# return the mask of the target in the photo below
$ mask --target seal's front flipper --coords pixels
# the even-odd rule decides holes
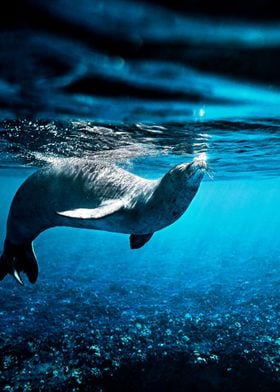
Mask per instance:
[[[4,247],[4,251],[0,259],[0,281],[9,273],[14,277],[19,284],[23,285],[22,279],[20,275],[20,271],[26,273],[28,278],[31,283],[35,283],[38,277],[38,266],[35,254],[32,245],[33,244],[15,245],[6,240]]]
[[[153,234],[153,233],[149,234],[141,235],[137,235],[131,234],[130,237],[130,248],[133,249],[138,249],[142,247],[149,241]]]
[[[113,214],[117,212],[122,209],[125,205],[124,201],[120,199],[116,200],[109,200],[103,203],[98,207],[93,209],[82,208],[65,211],[59,212],[57,212],[57,214],[68,218],[85,219],[100,219]]]

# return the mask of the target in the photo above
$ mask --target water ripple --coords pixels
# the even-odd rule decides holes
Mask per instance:
[[[97,123],[77,121],[5,121],[0,123],[1,167],[22,164],[40,166],[53,159],[58,159],[66,157],[82,157],[90,159],[101,159],[127,166],[137,172],[147,176],[156,176],[161,174],[173,165],[190,160],[203,152],[207,153],[209,164],[213,170],[215,179],[235,178],[242,177],[249,178],[257,176],[279,176],[280,170],[280,121],[270,121],[266,119],[260,121],[208,121],[177,123],[151,124],[123,124]]]

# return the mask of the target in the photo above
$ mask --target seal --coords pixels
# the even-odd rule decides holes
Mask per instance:
[[[91,229],[130,234],[130,249],[139,249],[152,238],[153,233],[166,227],[175,222],[186,210],[197,192],[204,173],[207,169],[206,161],[204,156],[200,156],[189,163],[183,163],[174,167],[158,180],[150,180],[142,178],[111,164],[102,162],[79,159],[65,159],[41,169],[27,178],[17,191],[12,202],[8,216],[6,236],[3,253],[0,259],[0,281],[9,273],[23,286],[23,281],[19,273],[24,272],[31,283],[35,283],[38,276],[38,266],[32,243],[35,238],[46,229],[59,226],[66,226]]]

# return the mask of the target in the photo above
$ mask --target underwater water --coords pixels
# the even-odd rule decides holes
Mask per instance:
[[[279,209],[280,195],[279,162],[280,144],[279,123],[275,121],[251,121],[244,122],[226,121],[147,125],[115,125],[78,122],[49,122],[7,121],[1,123],[1,217],[1,244],[4,239],[6,220],[12,198],[20,184],[38,167],[66,156],[83,156],[93,160],[97,157],[115,162],[130,171],[147,178],[157,178],[177,163],[187,161],[204,152],[212,169],[212,179],[206,176],[188,210],[181,219],[155,235],[142,249],[130,251],[127,235],[69,228],[53,228],[41,234],[34,242],[40,268],[39,279],[34,286],[28,283],[21,288],[9,274],[0,284],[1,328],[0,332],[1,356],[0,384],[3,390],[46,390],[201,391],[237,391],[247,387],[256,390],[279,390],[280,380],[279,283],[280,262]]]
[[[0,391],[19,391],[174,392],[181,391],[209,392],[280,391],[280,238],[279,233],[280,211],[280,22],[272,2],[263,10],[263,1],[256,1],[247,9],[241,0],[234,2],[229,18],[225,6],[217,2],[176,2],[152,1],[106,0],[57,1],[23,0],[15,10],[13,5],[0,15],[0,251],[6,234],[6,222],[11,202],[18,188],[30,174],[51,163],[70,157],[109,161],[147,179],[159,178],[174,166],[204,154],[211,169],[210,176],[205,175],[198,191],[186,213],[174,224],[156,233],[142,249],[130,250],[128,235],[63,227],[46,230],[33,242],[40,269],[38,281],[33,286],[22,273],[25,285],[20,287],[10,274],[0,282]],[[197,4],[206,6],[206,13],[201,13]]]

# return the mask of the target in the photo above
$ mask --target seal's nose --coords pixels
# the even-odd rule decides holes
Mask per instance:
[[[202,169],[207,169],[208,165],[207,164],[207,157],[205,153],[201,153],[198,157],[195,158],[193,162],[193,166],[196,168]]]

